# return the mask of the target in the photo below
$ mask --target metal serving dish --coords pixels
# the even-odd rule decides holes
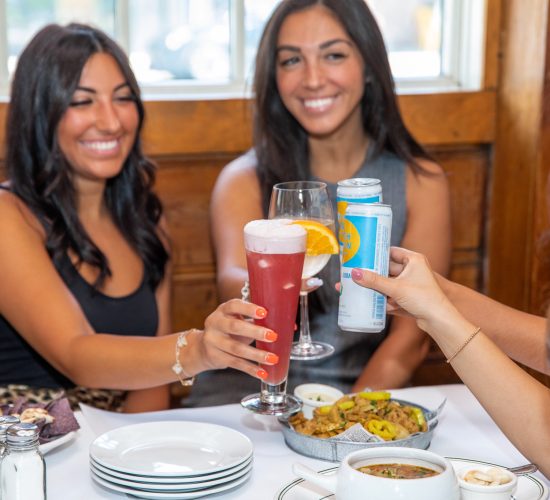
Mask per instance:
[[[418,404],[398,399],[390,398],[403,405],[413,406],[421,409],[424,414],[429,429],[425,432],[415,433],[404,439],[392,441],[376,442],[355,442],[335,437],[331,438],[320,438],[301,434],[295,431],[286,418],[279,418],[286,444],[293,450],[303,455],[310,457],[333,462],[339,462],[347,455],[352,452],[360,449],[376,447],[395,447],[399,446],[423,449],[427,449],[430,445],[433,433],[438,424],[437,417],[442,408],[444,403],[436,410],[432,411],[425,408]]]

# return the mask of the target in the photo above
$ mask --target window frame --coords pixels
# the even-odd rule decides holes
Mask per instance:
[[[433,78],[395,79],[396,89],[399,94],[435,93],[478,90],[483,88],[486,25],[488,0],[442,0],[442,20],[441,75]],[[140,84],[144,98],[148,100],[209,100],[233,98],[249,98],[252,93],[252,68],[245,68],[245,0],[230,0],[230,57],[231,75],[229,81],[212,82],[177,80],[152,84],[146,83]],[[7,29],[6,0],[0,0],[0,71],[0,101],[7,101],[9,92],[7,60]],[[124,50],[129,53],[130,28],[129,24],[130,0],[116,0],[115,5],[115,38]]]

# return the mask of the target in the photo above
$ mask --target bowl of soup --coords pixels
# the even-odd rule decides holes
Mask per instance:
[[[380,447],[360,450],[352,453],[345,457],[335,475],[322,475],[300,464],[295,464],[293,468],[296,475],[335,494],[338,500],[375,500],[379,499],[390,500],[460,500],[460,492],[458,482],[452,465],[449,460],[430,451],[405,447]]]

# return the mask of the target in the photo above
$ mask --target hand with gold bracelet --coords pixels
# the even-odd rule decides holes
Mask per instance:
[[[550,419],[550,390],[533,378],[515,363],[494,342],[505,344],[508,354],[513,356],[514,346],[529,344],[521,348],[520,358],[550,374],[549,364],[540,362],[540,357],[545,357],[547,362],[550,355],[544,347],[544,335],[538,327],[541,319],[505,306],[476,292],[467,290],[447,280],[443,280],[432,271],[425,256],[402,248],[391,247],[389,277],[384,277],[367,270],[355,269],[351,273],[355,283],[375,290],[388,296],[388,314],[407,315],[415,318],[418,326],[429,334],[439,345],[456,372],[507,436],[527,458],[536,463],[546,476],[550,478],[550,429],[547,424]],[[510,394],[520,395],[524,404],[510,419]],[[513,343],[507,340],[511,324],[516,338]],[[485,327],[490,331],[491,338],[484,333]],[[524,421],[530,421],[529,429],[524,426]],[[483,322],[480,327],[473,322]]]

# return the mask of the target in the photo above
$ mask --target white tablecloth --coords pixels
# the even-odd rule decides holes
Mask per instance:
[[[49,500],[85,500],[126,498],[125,495],[114,493],[94,483],[90,476],[88,461],[88,447],[96,436],[110,429],[138,422],[173,420],[199,421],[228,426],[248,436],[254,444],[254,466],[251,479],[233,492],[207,497],[246,500],[271,500],[280,487],[295,479],[291,469],[293,462],[300,462],[318,470],[330,468],[336,464],[305,457],[294,452],[286,446],[277,420],[273,417],[256,416],[236,404],[223,406],[193,409],[180,409],[160,412],[129,415],[115,414],[85,407],[83,413],[76,413],[82,428],[78,431],[76,439],[52,451],[45,456],[47,468],[47,491]],[[467,458],[511,466],[523,464],[526,460],[502,433],[466,387],[462,385],[447,385],[443,386],[418,387],[391,391],[394,397],[417,403],[433,410],[447,397],[447,402],[429,449],[443,456]],[[536,473],[537,477],[548,484],[541,474]]]

